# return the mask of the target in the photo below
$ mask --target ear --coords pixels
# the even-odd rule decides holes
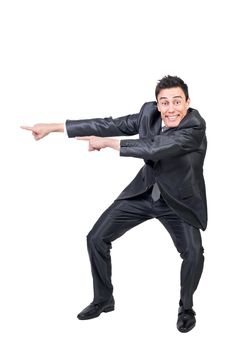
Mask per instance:
[[[158,111],[161,112],[160,108],[157,102],[156,100],[156,102]]]
[[[188,98],[186,102],[187,106],[187,108],[189,108],[191,100]]]

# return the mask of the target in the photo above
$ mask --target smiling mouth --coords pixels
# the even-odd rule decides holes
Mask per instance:
[[[169,119],[169,121],[174,121],[180,116],[178,115],[174,115],[172,116],[167,116],[165,117]]]

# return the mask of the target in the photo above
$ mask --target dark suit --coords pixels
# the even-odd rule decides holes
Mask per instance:
[[[183,260],[181,272],[181,302],[187,308],[191,308],[193,303],[192,296],[197,286],[202,272],[204,258],[199,229],[205,230],[207,223],[207,213],[205,187],[203,175],[203,164],[207,145],[205,133],[205,122],[200,115],[197,110],[190,108],[187,114],[176,128],[169,128],[161,134],[161,117],[155,102],[144,103],[139,113],[117,118],[100,118],[74,121],[66,120],[66,126],[69,137],[94,135],[103,137],[139,135],[139,139],[125,139],[120,142],[120,156],[143,158],[145,164],[134,179],[124,190],[109,208],[104,212],[88,235],[88,246],[94,282],[94,301],[99,302],[106,301],[112,295],[110,250],[112,241],[119,237],[128,230],[144,221],[154,217],[159,219],[169,232],[177,249],[180,253]],[[155,203],[151,197],[152,186],[157,181],[161,194],[160,199]]]

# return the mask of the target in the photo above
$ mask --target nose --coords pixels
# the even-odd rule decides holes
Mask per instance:
[[[173,112],[175,111],[173,103],[170,103],[168,107],[168,112],[172,113]]]

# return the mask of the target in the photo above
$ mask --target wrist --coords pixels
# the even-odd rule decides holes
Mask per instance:
[[[112,149],[119,150],[120,148],[120,141],[115,139],[109,139],[110,143],[109,141],[109,147],[114,148]]]
[[[64,132],[64,124],[62,123],[53,123],[48,125],[50,126],[48,128],[50,133],[51,132]]]

